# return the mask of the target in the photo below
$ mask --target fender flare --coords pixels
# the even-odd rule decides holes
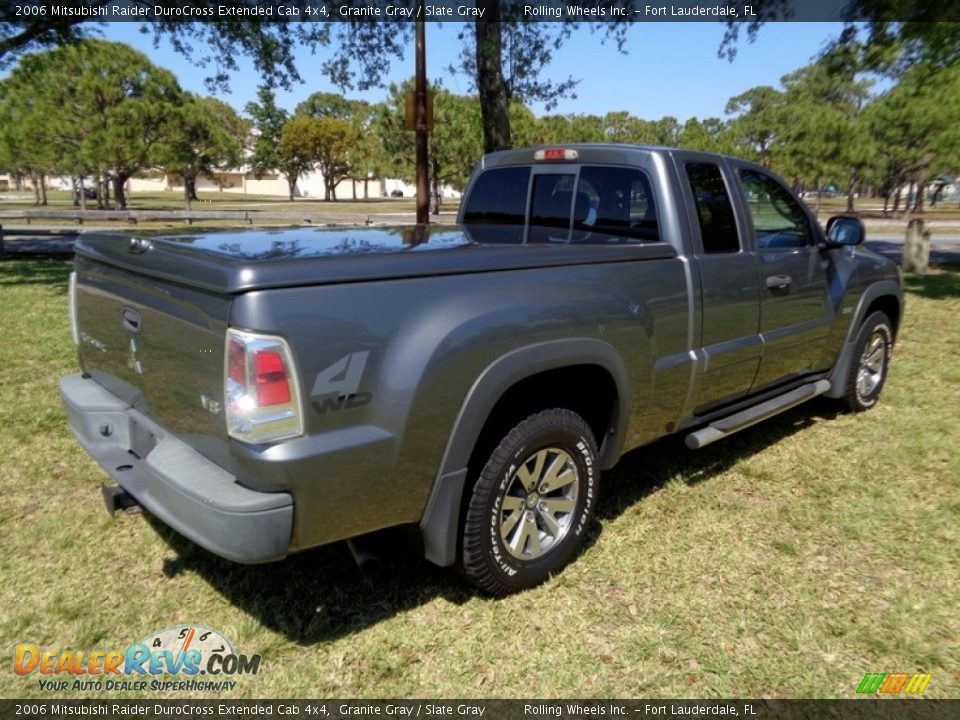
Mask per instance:
[[[835,399],[843,397],[845,390],[845,380],[854,359],[855,341],[860,328],[866,318],[867,310],[874,301],[882,297],[888,296],[896,299],[902,318],[903,304],[903,293],[902,288],[898,282],[891,280],[883,280],[870,285],[861,296],[847,332],[841,352],[829,376],[831,388],[824,396]]]
[[[596,365],[606,370],[613,379],[617,393],[614,410],[616,427],[613,433],[600,440],[600,467],[605,470],[613,466],[619,458],[625,438],[629,415],[630,386],[625,365],[619,353],[606,341],[588,338],[573,338],[538,343],[516,349],[497,358],[481,373],[468,392],[454,422],[432,490],[419,526],[423,540],[425,558],[440,566],[453,565],[457,558],[460,506],[467,478],[469,460],[481,432],[495,405],[506,392],[518,382],[546,371],[578,365]]]

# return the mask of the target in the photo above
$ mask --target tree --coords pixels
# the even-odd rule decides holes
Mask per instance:
[[[274,92],[269,87],[261,85],[258,89],[258,102],[250,102],[245,107],[245,112],[251,117],[253,141],[252,151],[248,160],[255,177],[259,179],[268,173],[281,169],[284,160],[280,148],[282,131],[289,118],[287,111],[277,106]],[[286,176],[289,185],[290,199],[293,199],[295,185],[300,173],[295,164],[290,170],[296,172],[294,177]]]
[[[277,148],[275,168],[283,174],[288,184],[290,201],[294,199],[297,179],[314,168],[318,152],[317,127],[320,119],[303,116],[295,116],[287,121],[282,127]]]
[[[717,118],[707,118],[701,121],[696,118],[691,118],[681,127],[677,140],[677,146],[700,151],[727,154],[737,154],[736,142],[728,124]]]
[[[938,172],[955,171],[954,164],[960,154],[960,129],[956,121],[960,108],[960,67],[937,68],[927,65],[916,65],[903,74],[897,84],[877,98],[869,112],[870,130],[882,148],[887,160],[885,167],[888,175],[884,184],[889,191],[908,183],[915,188],[911,210],[915,212],[923,212],[923,188],[930,175]]]
[[[736,114],[737,116],[732,126],[733,131],[757,158],[761,165],[769,167],[771,160],[771,148],[781,122],[781,112],[785,99],[781,92],[769,86],[760,86],[751,89],[731,99],[727,104],[725,110],[727,114]]]
[[[433,211],[438,213],[442,202],[442,187],[449,186],[461,190],[465,187],[477,158],[482,152],[482,134],[479,102],[474,98],[458,96],[435,86],[431,88],[434,111],[434,128],[428,139],[429,184],[433,201]],[[413,133],[406,130],[404,121],[405,98],[413,84],[408,82],[400,86],[391,86],[389,100],[381,109],[374,124],[375,132],[381,139],[383,157],[387,159],[384,170],[390,174],[411,182],[415,174],[413,160]],[[512,108],[517,117],[524,116],[521,108]],[[532,120],[532,115],[525,119]]]
[[[402,58],[411,38],[413,24],[406,21],[342,20],[336,23],[314,22],[269,23],[217,20],[215,15],[201,23],[181,22],[182,15],[152,14],[155,8],[181,10],[182,3],[169,0],[128,0],[128,4],[150,10],[149,23],[141,27],[156,38],[166,37],[178,51],[203,65],[223,68],[208,79],[214,88],[226,85],[227,71],[237,71],[237,54],[248,54],[269,87],[302,81],[294,62],[293,50],[298,44],[313,48],[332,45],[334,53],[320,68],[340,88],[365,90],[381,84],[393,60]],[[510,107],[512,100],[552,102],[572,92],[577,82],[571,78],[556,82],[547,79],[543,71],[578,22],[531,22],[522,3],[512,0],[478,0],[476,8],[483,11],[483,17],[465,24],[459,36],[465,45],[462,67],[473,79],[481,102],[484,145],[487,152],[512,146]],[[22,21],[12,9],[0,8],[0,66],[24,50],[73,42],[87,35],[94,23],[75,16],[35,17]],[[337,16],[341,1],[291,0],[284,5],[300,9],[300,18],[307,18],[306,7],[316,10],[319,3],[329,18]],[[628,22],[604,23],[603,32],[622,46]],[[197,11],[216,10],[218,0],[193,0],[189,5]],[[64,0],[60,5],[99,6],[107,4],[105,0]],[[599,0],[603,8],[630,6],[633,0]],[[414,11],[418,0],[397,0],[390,5]],[[204,54],[198,58],[192,47],[204,47]]]
[[[183,179],[185,208],[191,209],[191,201],[196,199],[196,180],[201,174],[213,178],[215,170],[236,167],[242,163],[244,143],[250,128],[228,104],[212,97],[203,97],[188,93],[175,113],[169,118],[164,140],[159,150],[158,166]]]
[[[334,117],[314,118],[313,141],[315,148],[315,160],[324,178],[325,192],[325,201],[337,201],[336,189],[341,181],[351,176],[351,169],[349,161],[349,154],[357,135],[348,120]]]
[[[868,98],[869,82],[859,78],[860,64],[855,54],[839,49],[822,57],[816,62],[787,75],[782,80],[785,91],[785,104],[778,142],[783,169],[813,181],[818,191],[816,208],[819,212],[824,177],[840,178],[847,188],[847,211],[853,212],[855,188],[862,175],[873,161],[873,147],[862,112]]]
[[[352,192],[356,200],[356,181],[364,181],[366,195],[368,179],[377,176],[382,163],[379,153],[379,144],[370,132],[376,113],[372,106],[366,101],[349,99],[338,94],[325,92],[315,92],[297,106],[294,114],[322,118],[329,118],[345,121],[350,127],[350,137],[345,158],[339,163],[333,163],[337,175],[353,179]],[[335,198],[335,186],[326,188],[327,199]],[[337,132],[343,131],[342,126]]]
[[[44,120],[46,108],[38,102],[36,87],[37,76],[33,72],[21,71],[0,83],[0,167],[16,178],[30,177],[37,205],[46,205],[45,176],[56,168],[55,157]]]
[[[79,177],[92,175],[111,183],[118,207],[125,207],[124,183],[137,171],[151,165],[168,120],[180,102],[181,92],[171,73],[155,66],[142,54],[124,45],[97,40],[86,40],[37,55],[27,55],[9,77],[10,87],[17,88],[25,113],[20,118],[21,130],[37,148],[27,149],[27,157],[36,159],[45,153],[58,170]]]
[[[871,69],[897,75],[917,63],[944,69],[960,61],[960,24],[955,6],[949,3],[931,3],[926,0],[850,0],[842,7],[845,26],[838,36],[826,49],[828,53],[845,46],[860,45],[865,50],[864,60]],[[739,17],[744,18],[743,6],[750,6],[755,20],[748,22],[730,19],[718,54],[733,60],[736,55],[737,44],[744,29],[751,43],[765,23],[788,19],[795,14],[791,0],[736,0],[733,5],[740,10]]]

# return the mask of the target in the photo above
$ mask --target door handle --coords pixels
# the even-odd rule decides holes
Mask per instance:
[[[787,275],[774,275],[766,277],[766,288],[773,290],[783,290],[788,288],[792,282],[792,278]]]

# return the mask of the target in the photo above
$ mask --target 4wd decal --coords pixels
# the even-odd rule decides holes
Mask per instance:
[[[330,410],[335,411],[363,406],[371,402],[372,396],[369,392],[358,392],[359,387],[369,354],[367,351],[348,354],[318,374],[311,392],[311,405],[318,414],[323,414]]]

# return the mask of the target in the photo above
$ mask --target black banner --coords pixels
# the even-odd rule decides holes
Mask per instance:
[[[52,21],[77,18],[108,22],[170,22],[239,21],[300,23],[305,22],[354,22],[399,21],[462,22],[484,19],[488,4],[474,0],[192,0],[183,3],[158,0],[6,0],[7,9],[0,11],[0,18],[12,21]],[[545,22],[745,22],[768,22],[859,21],[867,17],[865,8],[871,5],[860,0],[765,0],[761,5],[753,0],[499,0],[500,19]],[[953,2],[901,3],[887,10],[883,20],[925,22],[960,21],[960,4]]]
[[[323,720],[341,720],[367,718],[441,720],[445,719],[482,718],[486,720],[606,720],[620,718],[639,720],[742,718],[748,720],[951,720],[960,716],[960,700],[885,699],[811,700],[455,700],[179,700],[0,700],[0,720],[19,718],[217,718],[225,717],[316,718]]]

